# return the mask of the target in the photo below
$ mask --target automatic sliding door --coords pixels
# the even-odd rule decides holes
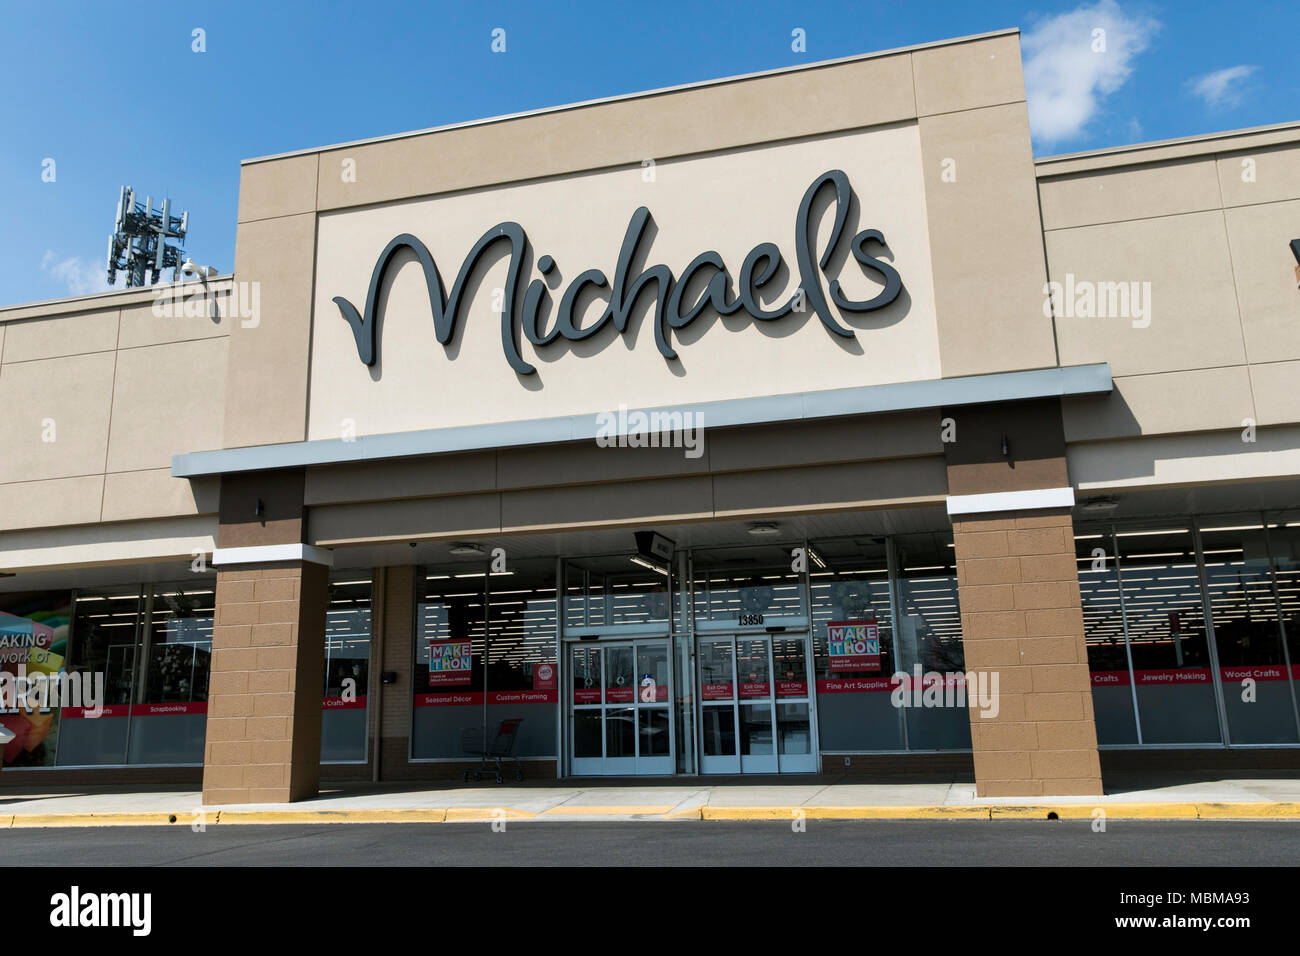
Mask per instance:
[[[668,641],[643,642],[635,646],[638,681],[636,710],[637,724],[637,774],[672,774],[675,770],[671,705],[671,666]]]
[[[742,773],[773,773],[778,771],[772,682],[771,641],[765,637],[740,637],[736,642],[736,658],[738,678],[739,727],[739,744],[740,768]]]
[[[573,646],[570,652],[570,693],[572,773],[576,775],[598,775],[604,772],[603,674],[601,648],[587,645]]]
[[[673,747],[672,688],[668,642],[661,640],[633,643],[572,646],[569,653],[571,771],[575,775],[673,774],[676,765]]]
[[[701,773],[740,773],[740,761],[737,749],[737,727],[735,685],[735,650],[732,637],[700,638],[697,660],[701,707]]]
[[[778,762],[780,772],[815,772],[817,768],[817,756],[813,743],[812,711],[809,693],[809,637],[803,636],[792,638],[781,637],[773,639],[774,688],[776,713]]]
[[[698,648],[698,680],[700,704],[702,773],[745,773],[816,772],[817,756],[809,684],[809,643],[807,635],[771,638],[766,635],[700,637]]]
[[[603,772],[607,774],[636,774],[635,686],[634,647],[630,645],[611,645],[604,648],[605,668],[605,766]]]

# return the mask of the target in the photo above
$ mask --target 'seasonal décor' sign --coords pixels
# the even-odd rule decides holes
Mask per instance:
[[[843,236],[853,196],[847,175],[836,168],[817,177],[803,195],[795,221],[795,247],[800,285],[786,302],[766,310],[759,301],[759,290],[777,275],[782,265],[781,251],[773,242],[761,242],[746,255],[736,279],[734,296],[728,269],[717,251],[705,251],[694,258],[676,278],[666,264],[648,266],[632,277],[631,271],[652,216],[644,205],[632,214],[618,257],[612,284],[602,270],[590,269],[577,276],[564,290],[551,329],[543,329],[543,307],[550,292],[542,277],[528,282],[520,311],[516,300],[529,250],[528,236],[518,222],[507,221],[491,227],[478,239],[465,258],[448,295],[429,249],[415,236],[404,233],[391,240],[377,258],[362,313],[347,299],[338,295],[332,299],[351,328],[360,361],[371,367],[379,360],[380,294],[388,270],[400,250],[412,250],[423,269],[437,342],[446,347],[454,340],[465,302],[466,287],[482,257],[498,243],[508,243],[510,256],[501,317],[501,340],[506,359],[518,375],[533,375],[537,369],[521,355],[519,332],[536,348],[548,347],[561,338],[574,343],[590,338],[611,323],[620,335],[626,332],[640,296],[653,286],[655,299],[653,323],[657,349],[666,360],[678,358],[671,339],[673,330],[684,329],[710,306],[722,317],[744,311],[756,321],[774,321],[810,306],[830,333],[852,339],[855,331],[839,322],[830,305],[844,313],[864,313],[883,308],[896,300],[904,286],[895,267],[867,251],[870,243],[886,245],[882,232],[865,228],[852,237],[848,248],[862,269],[877,273],[884,287],[868,300],[852,300],[845,295],[837,278],[828,275],[829,302],[821,281]],[[815,239],[814,202],[823,188],[834,189],[834,222],[822,254],[814,261],[811,246]],[[605,308],[596,320],[580,328],[574,309],[586,286],[609,297]],[[693,278],[712,271],[705,287],[689,302],[683,301]],[[557,264],[545,254],[536,263],[543,278],[551,274]]]

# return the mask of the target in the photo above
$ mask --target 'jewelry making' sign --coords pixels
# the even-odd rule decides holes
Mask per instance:
[[[365,365],[373,366],[379,358],[380,296],[386,274],[400,250],[411,249],[422,267],[437,341],[445,347],[454,341],[466,304],[466,289],[479,261],[498,243],[508,243],[510,258],[501,311],[501,340],[506,359],[518,375],[533,375],[536,369],[521,356],[519,332],[539,350],[562,338],[573,343],[591,338],[611,323],[620,335],[626,333],[639,297],[653,289],[654,302],[653,325],[657,349],[669,361],[678,358],[671,339],[710,307],[724,317],[743,311],[759,322],[775,321],[810,308],[833,335],[853,339],[855,332],[840,322],[831,306],[843,313],[864,313],[883,308],[899,297],[903,287],[900,275],[890,263],[872,255],[870,244],[886,245],[882,231],[867,228],[854,235],[847,246],[862,270],[876,273],[884,287],[870,299],[856,300],[846,297],[837,278],[828,274],[832,258],[842,239],[853,196],[847,175],[837,168],[818,176],[804,193],[795,220],[795,247],[800,285],[787,301],[767,310],[759,301],[760,290],[779,275],[783,262],[778,245],[762,241],[747,254],[736,277],[733,295],[731,277],[719,253],[707,250],[694,258],[677,278],[665,264],[649,266],[632,275],[633,260],[648,255],[648,243],[643,241],[652,216],[644,205],[634,212],[626,231],[611,284],[604,272],[593,268],[578,275],[564,290],[551,328],[544,328],[543,311],[550,291],[541,277],[528,282],[520,309],[516,301],[525,262],[529,259],[529,239],[517,222],[505,221],[487,230],[468,252],[448,294],[429,250],[417,237],[405,233],[392,238],[375,263],[362,313],[344,296],[332,298],[353,334],[358,356]],[[815,259],[811,247],[815,240],[814,202],[824,187],[834,189],[834,221],[823,251]],[[574,308],[586,288],[609,297],[604,311],[591,323],[580,328],[581,310]],[[537,260],[541,276],[549,276],[557,266],[550,254]],[[696,276],[709,278],[703,289],[686,301],[687,290]],[[829,301],[822,286],[822,277],[828,278]]]

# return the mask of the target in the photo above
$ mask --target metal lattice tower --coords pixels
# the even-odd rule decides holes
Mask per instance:
[[[183,244],[187,228],[188,211],[183,211],[179,217],[171,216],[171,199],[164,199],[160,210],[154,211],[150,196],[143,203],[137,202],[132,187],[123,186],[117,209],[115,231],[110,238],[107,262],[107,278],[110,285],[115,285],[118,271],[126,271],[128,287],[138,287],[159,282],[165,269],[171,269],[174,282],[183,256]],[[176,245],[168,245],[167,239],[179,240]]]

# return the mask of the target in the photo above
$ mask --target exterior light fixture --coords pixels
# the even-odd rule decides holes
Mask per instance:
[[[483,556],[485,552],[481,546],[470,542],[454,542],[449,549],[450,554],[457,556]]]
[[[632,563],[655,572],[665,577],[670,573],[667,567],[647,557],[638,554],[630,556],[630,560]]]
[[[1116,496],[1098,496],[1082,500],[1080,504],[1080,510],[1084,513],[1092,515],[1112,513],[1118,506],[1120,500]]]
[[[755,536],[768,536],[775,535],[780,533],[780,527],[776,522],[766,521],[757,521],[749,523],[747,530],[748,534]]]

